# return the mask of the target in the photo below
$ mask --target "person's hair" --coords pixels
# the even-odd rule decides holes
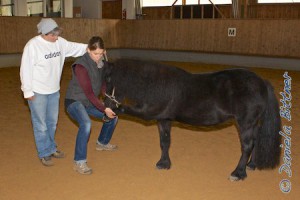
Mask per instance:
[[[53,30],[46,34],[44,35],[54,34],[52,35],[57,35],[57,36],[61,34],[62,33],[62,29],[59,27],[54,28]]]
[[[91,51],[98,49],[96,48],[103,49],[104,49],[104,42],[102,38],[98,36],[95,36],[91,38],[88,43],[88,49],[93,50]]]

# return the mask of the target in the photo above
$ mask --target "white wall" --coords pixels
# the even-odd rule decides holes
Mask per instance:
[[[73,7],[81,7],[82,11],[82,18],[102,18],[102,2],[105,1],[114,1],[112,0],[64,0],[64,5],[65,13],[64,17],[69,18],[73,18]],[[136,19],[135,6],[135,0],[122,0],[122,10],[126,9],[126,13],[127,17],[126,19]],[[15,15],[18,16],[27,16],[27,4],[25,0],[15,0]]]
[[[69,18],[73,18],[73,0],[64,0],[64,17]]]
[[[105,1],[115,1],[113,0],[73,0],[73,6],[76,7],[81,7],[82,11],[82,17],[85,18],[102,18],[102,2]],[[122,0],[122,10],[126,9],[126,13],[127,17],[126,19],[136,19],[135,8],[135,0]]]
[[[126,10],[126,15],[127,15],[126,19],[136,19],[135,6],[135,0],[122,0],[122,12],[125,8]]]
[[[27,2],[24,0],[15,0],[14,3],[15,4],[14,7],[14,12],[16,16],[27,16]]]
[[[82,18],[102,18],[102,1],[100,0],[73,0],[73,6],[76,7],[81,7],[82,11]]]

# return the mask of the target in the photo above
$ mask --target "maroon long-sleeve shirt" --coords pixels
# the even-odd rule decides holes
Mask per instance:
[[[104,112],[105,108],[105,107],[102,101],[97,97],[95,95],[93,91],[91,81],[89,77],[88,72],[85,68],[85,67],[79,64],[78,64],[74,66],[74,71],[78,81],[85,94],[88,99],[96,108],[102,112]],[[104,83],[103,85],[102,83],[101,92],[103,95],[104,93],[106,88]]]

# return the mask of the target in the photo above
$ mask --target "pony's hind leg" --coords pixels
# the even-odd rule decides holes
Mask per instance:
[[[251,154],[251,158],[247,165],[247,169],[253,171],[256,169],[255,158],[255,139],[254,141],[254,146]]]
[[[161,156],[160,160],[157,162],[156,167],[159,169],[169,169],[171,165],[171,162],[169,156],[170,139],[171,121],[167,120],[160,120],[159,122],[158,120],[158,124],[160,139],[160,145],[162,153]]]
[[[256,153],[255,149],[257,137],[259,125],[258,123],[257,126],[255,126],[254,125],[252,134],[253,140],[253,145],[250,161],[248,163],[246,168],[249,170],[254,171],[256,168],[255,160],[256,158]]]
[[[240,128],[240,137],[242,150],[242,154],[238,164],[236,168],[231,174],[232,175],[228,178],[232,181],[236,181],[245,179],[247,176],[246,170],[246,166],[250,157],[251,153],[255,150],[253,150],[254,144],[254,135],[257,129],[256,127],[252,127],[247,129]]]

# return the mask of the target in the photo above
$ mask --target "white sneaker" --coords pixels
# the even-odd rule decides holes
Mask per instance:
[[[109,143],[105,145],[97,142],[96,145],[96,150],[101,151],[105,150],[108,151],[113,151],[117,149],[117,145],[114,145]]]
[[[86,162],[80,163],[74,162],[74,166],[73,169],[79,173],[84,175],[88,175],[92,173],[92,169],[88,167]]]

